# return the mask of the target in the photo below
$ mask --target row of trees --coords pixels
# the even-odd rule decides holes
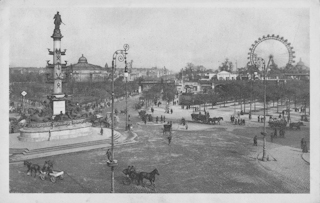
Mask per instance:
[[[214,90],[210,90],[207,94],[184,95],[180,101],[182,105],[200,105],[206,103],[211,103],[213,106],[217,102],[223,102],[224,104],[228,101],[240,102],[241,106],[241,110],[246,111],[245,107],[241,105],[248,103],[250,100],[264,102],[264,88],[263,81],[259,80],[260,81],[248,80],[250,81],[236,80],[233,81],[223,81],[215,86]],[[309,88],[309,81],[297,80],[287,80],[287,82],[281,81],[280,82],[274,81],[267,81],[266,90],[266,99],[268,106],[271,102],[273,107],[277,104],[283,104],[287,101],[294,104],[294,108],[296,108],[298,104],[306,106],[309,106],[310,101]]]
[[[180,70],[180,71],[176,76],[177,79],[187,78],[190,81],[197,81],[201,79],[201,75],[206,72],[211,71],[215,73],[217,73],[221,71],[233,72],[234,70],[234,66],[232,62],[227,57],[224,62],[223,61],[216,71],[209,70],[205,70],[207,69],[201,65],[195,65],[192,63],[187,63],[186,67]],[[272,60],[268,68],[268,74],[271,75],[276,75],[280,76],[285,74],[286,73],[308,73],[309,69],[304,66],[302,66],[298,64],[296,65],[288,64],[284,67],[278,67],[278,65]],[[259,66],[247,64],[245,67],[237,68],[236,72],[240,75],[245,75],[249,74],[252,75],[256,72],[260,75],[262,70],[257,67]]]
[[[20,98],[22,90],[27,92],[26,98],[35,101],[42,101],[46,99],[49,94],[53,93],[53,84],[45,82],[45,75],[36,73],[31,73],[21,74],[18,73],[14,74],[10,74],[10,87],[9,91],[10,95],[10,98]],[[82,102],[95,101],[112,97],[111,96],[111,80],[107,80],[103,82],[78,82],[70,81],[67,83],[63,83],[63,92],[69,94],[73,95],[73,100],[75,101]],[[126,92],[126,87],[124,77],[120,77],[115,80],[115,98],[125,96]],[[127,90],[128,94],[138,90],[139,81],[129,81],[127,84]]]
[[[150,88],[146,90],[143,92],[143,96],[145,100],[146,106],[148,106],[152,103],[158,101],[159,101],[159,99],[169,102],[172,102],[177,94],[177,90],[174,84],[168,84],[161,82],[161,83],[154,85]]]

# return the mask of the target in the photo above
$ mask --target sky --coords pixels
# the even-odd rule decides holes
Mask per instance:
[[[52,35],[54,28],[53,18],[58,10],[61,15],[63,24],[59,27],[63,36],[61,44],[62,49],[67,49],[66,55],[61,59],[73,64],[77,63],[82,54],[86,57],[89,63],[105,67],[106,62],[110,67],[113,54],[116,50],[122,49],[124,44],[129,44],[130,48],[127,55],[128,61],[133,60],[133,67],[143,67],[147,68],[156,67],[160,68],[165,67],[176,72],[185,67],[188,62],[197,65],[202,65],[208,69],[216,69],[227,58],[235,64],[238,68],[246,66],[249,49],[256,39],[268,34],[273,34],[282,36],[289,41],[294,48],[297,63],[301,59],[309,67],[310,37],[309,9],[305,8],[266,8],[260,7],[222,8],[201,6],[193,7],[72,7],[58,7],[54,6],[44,7],[32,7],[11,7],[9,16],[10,22],[10,50],[9,54],[11,67],[45,67],[47,59],[52,61],[52,56],[48,55],[47,48],[53,49]],[[288,57],[285,47],[280,42],[266,41],[256,48],[266,57],[270,54],[274,55],[275,63],[284,64]],[[117,63],[119,67],[123,67],[123,63]]]

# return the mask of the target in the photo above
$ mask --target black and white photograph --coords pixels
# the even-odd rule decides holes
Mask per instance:
[[[293,202],[314,203],[320,201],[319,190],[319,120],[319,47],[319,1],[206,1],[125,1],[121,2],[103,1],[24,1],[0,1],[1,85],[1,127],[5,130],[2,136],[1,171],[1,193],[6,202],[246,202]]]

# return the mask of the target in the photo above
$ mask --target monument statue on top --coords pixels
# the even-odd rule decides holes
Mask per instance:
[[[56,13],[54,17],[55,21],[54,19],[55,29],[60,29],[60,26],[62,22],[63,24],[61,17],[61,16],[58,11],[57,14]]]

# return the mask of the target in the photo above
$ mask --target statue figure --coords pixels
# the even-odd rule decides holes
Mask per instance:
[[[60,29],[60,26],[62,22],[63,24],[61,17],[61,16],[58,11],[57,14],[56,13],[54,17],[55,21],[54,19],[55,29]]]

